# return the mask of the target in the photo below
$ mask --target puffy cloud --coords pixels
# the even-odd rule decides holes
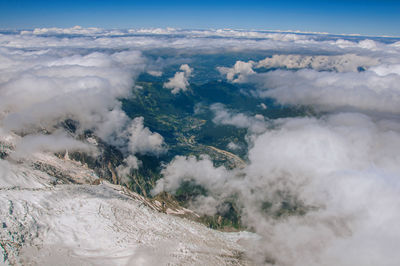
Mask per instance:
[[[232,142],[230,142],[229,144],[228,142],[227,148],[231,150],[237,150],[241,149],[241,146],[236,143]]]
[[[163,170],[163,175],[167,177],[158,181],[153,193],[158,193],[162,191],[172,191],[178,189],[182,181],[190,181],[195,180],[198,184],[209,187],[207,186],[219,185],[227,182],[228,171],[223,167],[214,168],[212,163],[208,157],[202,156],[203,160],[198,161],[195,157],[191,156],[187,158],[183,156],[177,156],[169,165],[166,169]]]
[[[275,265],[318,265],[322,262],[327,265],[381,264],[393,265],[400,259],[393,246],[395,239],[400,238],[400,232],[397,228],[400,210],[399,186],[400,160],[397,151],[400,147],[400,125],[387,120],[376,122],[367,116],[353,113],[343,113],[319,118],[293,118],[276,120],[274,128],[256,137],[249,153],[249,164],[245,169],[229,171],[222,167],[215,168],[208,158],[201,159],[178,157],[163,171],[164,177],[157,184],[155,192],[163,190],[175,191],[183,180],[191,180],[204,187],[209,191],[207,200],[203,198],[195,201],[192,206],[205,213],[213,214],[227,198],[235,197],[241,209],[242,221],[262,236],[259,243],[251,243],[255,258],[263,265],[266,261],[275,261]],[[305,210],[303,214],[296,214],[273,219],[275,213],[282,208],[282,204],[295,205]]]
[[[35,126],[47,128],[64,119],[69,118],[79,121],[85,128],[100,127],[102,123],[107,117],[109,110],[119,110],[118,97],[125,97],[129,95],[132,84],[132,75],[137,74],[143,68],[144,60],[138,51],[124,52],[108,55],[96,52],[85,55],[64,56],[60,54],[53,55],[48,52],[41,54],[22,53],[15,55],[11,50],[3,56],[11,58],[14,62],[14,66],[9,68],[5,73],[0,74],[1,84],[0,111],[3,115],[3,127],[16,131]]]
[[[163,137],[160,134],[151,132],[148,128],[144,127],[143,122],[143,117],[138,117],[133,120],[131,124],[127,130],[128,138],[129,139],[128,146],[129,152],[133,154],[137,153],[144,154],[160,154],[165,152],[164,143]]]
[[[241,214],[242,221],[260,235],[259,239],[248,242],[250,255],[260,264],[295,265],[397,265],[400,260],[396,247],[400,235],[398,224],[400,210],[399,175],[400,124],[397,115],[399,111],[399,85],[400,42],[372,40],[364,37],[353,37],[254,31],[219,30],[195,31],[173,29],[129,30],[117,31],[75,27],[70,29],[39,29],[12,34],[0,34],[0,137],[7,140],[14,132],[22,136],[15,141],[15,157],[42,151],[61,151],[65,149],[91,150],[88,145],[75,140],[59,130],[59,123],[68,118],[78,121],[78,133],[90,128],[95,134],[121,149],[125,155],[124,163],[117,170],[123,177],[141,165],[135,154],[159,154],[165,151],[162,137],[144,127],[143,118],[130,119],[122,111],[119,99],[130,96],[134,78],[143,71],[161,71],[160,65],[172,63],[166,59],[145,59],[141,51],[166,48],[193,53],[222,53],[226,51],[260,51],[273,56],[260,61],[239,61],[232,67],[217,68],[231,82],[256,84],[256,96],[273,98],[281,104],[313,106],[316,111],[324,111],[315,118],[293,118],[264,121],[263,117],[231,112],[221,105],[211,106],[215,114],[214,122],[250,129],[248,164],[244,169],[227,170],[223,167],[215,167],[210,159],[178,156],[163,169],[163,178],[158,181],[154,191],[175,191],[183,181],[192,181],[208,189],[208,194],[193,200],[190,206],[203,213],[212,214],[223,209],[225,201],[235,199]],[[167,83],[174,94],[187,89],[192,69],[179,59],[180,69]],[[28,184],[28,178],[16,164],[0,160],[0,182],[10,185],[15,174],[23,176]],[[260,67],[292,69],[256,73]],[[366,68],[365,72],[357,72],[359,66]],[[161,72],[150,72],[157,76]]]
[[[14,158],[21,158],[28,157],[37,152],[56,152],[68,150],[76,150],[88,152],[94,151],[87,145],[62,132],[60,124],[67,119],[71,119],[77,122],[77,133],[81,133],[87,130],[91,130],[99,137],[111,144],[120,148],[127,157],[126,162],[132,168],[135,153],[154,153],[158,155],[164,150],[162,137],[158,134],[153,133],[143,126],[143,117],[132,120],[122,111],[119,99],[129,97],[134,85],[134,80],[140,72],[145,71],[147,62],[140,51],[133,50],[119,51],[88,51],[83,43],[79,48],[61,47],[48,47],[48,43],[31,50],[0,47],[0,127],[3,135],[16,133],[23,137],[15,143],[15,151],[10,155]],[[75,28],[71,29],[50,29],[33,31],[34,35],[52,35],[48,37],[39,37],[50,42],[57,39],[53,34],[79,34],[84,35],[93,34],[92,29]],[[38,37],[21,34],[27,38],[38,38]],[[71,39],[68,45],[74,43]],[[101,30],[95,31],[100,34]]]
[[[265,110],[268,108],[266,104],[262,103],[258,106],[262,109]]]
[[[75,34],[82,35],[91,35],[104,33],[104,30],[97,28],[93,27],[89,28],[83,28],[80,26],[75,26],[71,28],[55,28],[57,27],[49,28],[35,28],[32,32],[32,34],[39,35],[45,35],[50,34],[48,35],[62,34],[73,35],[71,34],[77,35]],[[24,34],[28,34],[31,32],[29,31],[23,31],[20,33]]]
[[[217,124],[227,125],[231,125],[235,126],[239,128],[245,128],[249,129],[249,132],[254,133],[261,133],[266,130],[266,126],[263,115],[258,115],[251,117],[244,114],[240,113],[235,114],[230,112],[221,104],[217,103],[210,106],[210,108],[214,113],[213,122]]]
[[[162,76],[162,72],[161,71],[151,70],[147,72],[149,74],[153,76],[158,77]]]
[[[229,81],[236,82],[242,82],[243,80],[243,76],[245,76],[255,74],[253,67],[256,63],[253,61],[245,62],[241,61],[237,61],[233,67],[232,68],[224,67],[217,67],[220,73],[226,75],[226,77]]]
[[[157,156],[167,151],[165,146],[164,139],[160,134],[151,132],[143,123],[144,121],[143,117],[137,117],[125,125],[125,128],[115,131],[111,138],[109,138],[109,142],[119,148],[127,156],[121,165],[117,167],[117,171],[123,182],[125,182],[132,169],[138,169],[142,163],[134,154],[152,154]]]
[[[374,72],[378,75],[381,76],[385,76],[391,74],[395,74],[400,75],[400,64],[382,64],[371,68],[370,70]]]
[[[207,190],[207,195],[193,200],[190,206],[200,212],[211,215],[222,209],[225,202],[234,200],[240,212],[242,222],[262,237],[248,243],[250,256],[259,264],[288,265],[395,265],[400,258],[395,248],[400,232],[397,228],[397,222],[400,218],[400,185],[398,177],[400,173],[400,158],[397,153],[400,147],[400,121],[396,116],[400,109],[399,51],[396,44],[387,44],[370,40],[325,40],[305,39],[293,41],[290,53],[278,53],[259,62],[249,61],[237,61],[233,67],[219,67],[218,69],[229,81],[237,83],[251,83],[256,86],[254,96],[271,98],[284,105],[311,106],[318,113],[318,117],[302,117],[279,119],[266,121],[243,114],[234,114],[218,104],[211,107],[215,114],[214,123],[250,128],[257,120],[265,131],[253,132],[249,138],[248,165],[243,169],[229,170],[223,167],[215,167],[209,158],[177,157],[165,167],[162,179],[157,182],[154,193],[164,190],[175,192],[184,181],[196,182]],[[315,47],[316,53],[301,53],[297,51],[300,41],[307,48]],[[276,70],[260,73],[253,70],[261,67],[272,68],[288,68],[292,70]],[[287,48],[282,45],[277,49],[283,51]],[[367,71],[359,71],[361,66]]]
[[[168,82],[164,83],[164,87],[167,88],[172,89],[171,93],[176,94],[181,91],[186,91],[189,84],[185,75],[185,72],[176,72],[173,78],[170,78]]]
[[[194,69],[190,68],[188,64],[184,64],[180,66],[180,70],[184,72],[186,76],[190,76],[192,74],[193,70]]]
[[[348,72],[350,71],[357,72],[360,68],[365,69],[371,66],[379,64],[377,59],[364,56],[360,56],[353,54],[344,54],[346,55],[328,56],[317,56],[295,55],[274,55],[270,58],[266,58],[263,60],[259,61],[256,67],[275,68],[285,68],[292,69],[311,68],[319,71],[322,70],[334,70],[340,72]]]
[[[257,62],[251,61],[247,62],[237,61],[233,67],[219,67],[220,72],[226,75],[227,80],[236,83],[254,83],[257,88],[255,94],[261,97],[267,97],[276,99],[278,103],[286,105],[297,105],[314,106],[318,111],[348,110],[355,110],[367,112],[377,112],[398,113],[400,109],[399,103],[400,91],[399,87],[400,77],[399,59],[390,59],[385,56],[374,58],[352,54],[335,56],[276,55]],[[264,73],[257,73],[252,69],[261,67],[271,68],[282,67],[298,70],[275,70]],[[358,71],[361,66],[362,71]]]
[[[179,31],[177,29],[170,27],[166,27],[168,28],[153,28],[145,29],[147,28],[137,29],[129,29],[128,32],[131,33],[136,34],[134,33],[145,34],[153,34],[162,35],[175,34]]]
[[[170,89],[172,89],[170,93],[176,94],[180,92],[181,91],[186,91],[188,86],[189,86],[188,78],[190,77],[193,70],[193,69],[189,67],[190,66],[186,64],[182,64],[180,67],[180,71],[175,73],[174,77],[170,78],[168,82],[164,83],[163,87]]]
[[[373,112],[381,112],[398,113],[400,109],[400,90],[398,86],[400,79],[400,75],[396,75],[392,74],[383,76],[377,74],[373,71],[337,73],[327,72],[320,72],[305,69],[294,72],[280,70],[267,73],[258,76],[261,89],[258,92],[258,96],[275,98],[281,104],[301,105],[314,106],[319,110],[328,111],[345,108]]]

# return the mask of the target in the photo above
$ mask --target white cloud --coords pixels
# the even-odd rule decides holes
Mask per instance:
[[[176,34],[177,32],[177,30],[173,28],[169,27],[166,28],[162,28],[144,29],[137,29],[139,30],[131,29],[128,31],[131,33],[150,34],[166,34],[164,35],[171,34]]]
[[[268,97],[276,99],[280,104],[289,105],[301,105],[312,106],[321,111],[331,111],[339,109],[356,110],[360,111],[398,113],[400,109],[400,90],[398,86],[400,82],[400,59],[389,58],[385,55],[381,57],[368,57],[351,54],[336,56],[315,56],[293,55],[276,55],[257,62],[251,61],[247,62],[237,61],[233,67],[218,67],[219,71],[226,76],[227,80],[236,83],[254,83],[258,89],[255,94],[261,97]],[[276,70],[263,73],[257,73],[252,69],[261,67],[271,68],[282,67],[296,70]],[[358,72],[360,66],[364,71]]]
[[[261,109],[266,110],[268,108],[266,104],[262,103],[259,105],[261,108]]]
[[[400,259],[393,245],[393,240],[400,237],[400,232],[397,228],[400,210],[400,200],[398,196],[400,185],[397,177],[400,173],[398,150],[400,146],[400,127],[390,121],[375,122],[367,116],[358,114],[345,113],[319,118],[297,118],[283,119],[276,121],[274,129],[268,131],[256,138],[249,152],[249,165],[243,170],[229,171],[221,167],[215,168],[210,160],[206,158],[201,159],[178,157],[163,171],[164,177],[157,184],[155,192],[163,190],[175,191],[183,180],[192,180],[208,189],[210,198],[204,201],[198,200],[191,206],[211,215],[228,198],[235,194],[242,211],[242,221],[256,231],[262,238],[260,243],[251,245],[254,257],[262,262],[267,258],[274,260],[277,265],[318,265],[322,262],[327,265],[341,265],[380,264],[391,265]],[[290,216],[277,220],[271,217],[271,212],[280,208],[283,201],[301,204],[310,208],[305,215]],[[270,202],[270,210],[263,209],[263,202]],[[361,256],[351,253],[354,249],[365,254]]]
[[[188,66],[190,65],[186,64],[184,64],[180,66],[180,70],[184,72],[186,76],[189,76],[187,77],[191,76],[191,75],[193,71],[193,69]]]
[[[318,72],[314,70],[301,70],[294,72],[278,70],[258,76],[261,88],[258,92],[261,97],[268,97],[275,98],[280,104],[303,105],[313,106],[320,110],[331,111],[331,110],[347,108],[357,110],[375,112],[380,112],[399,113],[400,107],[400,90],[398,86],[400,83],[400,75],[391,75],[381,76],[372,71],[367,71],[358,73],[352,72],[342,73],[322,72]]]
[[[228,149],[233,150],[237,150],[241,149],[241,146],[236,143],[232,142],[229,142],[227,146]]]
[[[400,232],[397,228],[400,210],[399,184],[400,166],[400,121],[396,116],[400,109],[400,76],[398,67],[400,63],[398,45],[369,40],[328,40],[320,41],[310,38],[291,41],[290,53],[284,51],[290,46],[279,41],[275,42],[281,52],[260,62],[248,61],[237,61],[233,67],[218,67],[219,71],[231,82],[255,84],[257,96],[273,98],[280,104],[298,106],[312,106],[319,114],[318,118],[305,117],[279,119],[266,122],[258,118],[230,112],[220,105],[211,106],[215,114],[214,122],[248,128],[258,120],[265,130],[249,137],[248,165],[243,169],[228,170],[222,167],[215,167],[209,158],[177,157],[163,171],[163,178],[158,181],[154,194],[163,190],[175,192],[183,181],[193,181],[207,189],[209,195],[193,200],[191,207],[203,213],[214,214],[224,204],[225,200],[235,198],[241,213],[242,222],[257,232],[262,238],[258,241],[249,243],[250,256],[262,265],[266,260],[274,261],[276,265],[396,265],[400,258],[395,248]],[[275,218],[273,214],[282,208],[283,204],[303,206],[306,213]],[[260,67],[292,69],[256,73],[255,69]],[[310,51],[314,48],[318,52],[298,53],[300,43]],[[359,67],[367,70],[359,72]]]
[[[128,146],[129,152],[133,154],[137,153],[144,154],[156,154],[158,155],[165,152],[164,143],[163,137],[157,133],[152,133],[149,129],[144,127],[143,122],[144,121],[143,117],[138,117],[133,120],[131,124],[128,128],[126,133],[128,134],[128,140],[129,138]]]
[[[269,68],[285,68],[292,69],[311,68],[319,71],[324,70],[334,70],[340,72],[350,72],[348,71],[357,72],[361,68],[365,69],[371,66],[376,65],[379,63],[377,59],[364,56],[360,56],[353,54],[344,54],[346,55],[328,56],[316,56],[294,55],[274,55],[270,58],[266,58],[258,62],[256,67],[258,68],[262,67]]]
[[[43,35],[47,34],[51,35],[58,34],[70,34],[89,35],[105,33],[103,29],[93,27],[89,28],[83,28],[80,26],[75,26],[71,28],[55,28],[57,27],[49,28],[35,28],[32,32],[32,34],[39,35]],[[28,32],[30,31],[24,31],[21,33],[26,34],[30,33]]]
[[[181,91],[186,91],[188,86],[189,86],[188,78],[190,77],[193,70],[193,69],[189,67],[190,66],[186,64],[182,64],[180,67],[181,72],[176,72],[174,76],[175,77],[170,78],[168,82],[164,83],[163,87],[170,89],[172,89],[170,93],[176,94],[180,92]]]
[[[158,155],[164,150],[162,137],[143,126],[143,119],[139,118],[132,120],[121,110],[120,98],[130,97],[134,84],[134,80],[140,73],[146,69],[147,60],[143,57],[140,51],[131,50],[125,51],[87,52],[84,44],[76,50],[66,47],[49,47],[45,44],[32,50],[0,47],[0,102],[0,126],[3,136],[14,132],[24,137],[16,144],[16,149],[12,156],[16,158],[28,157],[35,152],[55,152],[69,150],[91,151],[87,144],[75,140],[59,130],[60,123],[66,119],[71,119],[78,122],[77,133],[81,133],[85,130],[92,130],[97,136],[121,149],[126,156],[133,155],[137,153],[154,153]],[[35,34],[77,34],[79,30],[82,35],[93,34],[82,29],[76,27],[57,32],[55,29],[35,31]],[[41,37],[50,42],[58,39],[53,37]],[[26,38],[40,38],[24,34]],[[43,130],[51,134],[42,134]],[[132,166],[132,160],[127,160]],[[68,44],[73,43],[72,39]]]
[[[11,48],[31,48],[44,47],[53,48],[57,47],[70,48],[80,48],[129,49],[146,50],[163,48],[182,49],[194,51],[205,51],[213,53],[218,53],[222,51],[243,51],[254,50],[278,52],[282,54],[305,53],[317,54],[321,52],[325,54],[347,54],[356,53],[361,56],[388,55],[392,52],[398,51],[399,47],[395,43],[387,44],[378,41],[366,40],[362,37],[349,39],[344,35],[338,40],[337,36],[306,34],[299,34],[287,32],[255,31],[244,31],[227,29],[209,30],[154,29],[106,30],[105,29],[73,27],[68,29],[52,28],[35,29],[38,34],[33,34],[33,31],[21,31],[21,34],[0,34],[0,46]]]
[[[372,71],[376,73],[377,75],[381,76],[385,76],[391,74],[395,74],[400,75],[400,64],[383,64],[370,68],[370,71]]]
[[[147,72],[149,74],[153,76],[158,77],[162,76],[162,72],[160,71],[151,70]]]
[[[157,185],[154,190],[154,193],[158,193],[162,191],[167,191],[176,190],[180,185],[181,181],[188,181],[195,180],[201,185],[207,186],[220,185],[220,183],[224,183],[227,181],[228,171],[222,167],[214,168],[212,163],[208,157],[203,157],[203,160],[198,161],[195,157],[192,156],[187,158],[183,156],[177,156],[173,161],[163,172],[164,176],[168,177],[163,179],[157,182]]]
[[[255,230],[261,237],[258,241],[249,243],[249,256],[264,264],[267,256],[279,265],[397,265],[400,258],[396,248],[400,233],[398,226],[400,207],[399,175],[400,125],[398,118],[400,97],[399,86],[400,44],[360,38],[332,37],[325,35],[299,35],[294,33],[226,30],[193,31],[176,29],[124,30],[118,31],[76,27],[68,29],[38,29],[17,34],[0,34],[0,130],[2,139],[16,133],[24,137],[15,143],[15,157],[42,151],[56,152],[66,149],[91,150],[89,146],[70,137],[57,129],[61,121],[69,117],[79,122],[78,133],[90,128],[100,137],[123,150],[126,157],[123,164],[117,170],[123,177],[141,165],[135,154],[160,154],[165,151],[162,136],[145,128],[143,118],[130,119],[121,109],[119,98],[129,97],[136,76],[144,70],[159,76],[162,67],[171,62],[143,58],[141,51],[166,48],[193,53],[214,53],[250,51],[264,52],[273,56],[261,61],[239,61],[232,67],[217,68],[231,81],[238,83],[251,82],[257,87],[256,96],[273,98],[280,104],[313,106],[320,118],[290,118],[266,122],[263,117],[230,112],[218,104],[212,107],[215,114],[214,122],[250,129],[248,164],[244,169],[228,170],[223,167],[214,167],[210,158],[176,157],[163,171],[164,177],[158,181],[154,192],[175,191],[182,181],[194,181],[208,189],[209,195],[193,201],[191,206],[203,213],[213,214],[221,208],[225,199],[235,197],[241,212],[242,222]],[[192,68],[178,60],[181,69],[166,84],[174,94],[187,89]],[[271,214],[282,207],[283,201],[308,207],[305,214],[288,216],[278,219],[271,218]],[[23,174],[16,165],[0,159],[0,182],[10,184],[15,173]],[[256,73],[258,67],[292,69]],[[357,72],[359,66],[364,67],[368,71]],[[44,130],[51,134],[40,134]]]
[[[214,113],[213,122],[217,124],[227,125],[231,125],[235,126],[239,128],[248,128],[250,133],[261,133],[266,130],[266,126],[263,115],[258,115],[251,117],[242,113],[232,113],[228,110],[221,104],[217,103],[210,106],[210,108]]]
[[[63,152],[67,150],[70,151],[81,151],[94,154],[96,149],[87,144],[77,140],[69,136],[62,132],[57,131],[50,135],[41,135],[37,134],[33,135],[28,135],[20,139],[16,144],[15,151],[11,152],[11,157],[15,159],[22,159],[26,157],[29,157],[33,154],[39,152]]]
[[[233,67],[232,68],[224,67],[217,67],[218,71],[222,74],[227,76],[226,77],[229,81],[236,82],[243,82],[243,76],[251,75],[255,73],[253,69],[255,62],[253,61],[245,62],[241,61],[237,61]]]
[[[119,177],[120,177],[121,181],[121,183],[125,183],[130,180],[128,178],[128,177],[133,169],[138,169],[141,164],[141,163],[134,155],[130,155],[124,159],[123,164],[119,165],[116,169]]]
[[[23,53],[16,55],[9,51],[5,56],[14,60],[14,67],[10,67],[5,73],[0,74],[1,84],[0,111],[3,115],[4,127],[14,130],[20,130],[29,127],[39,126],[47,128],[54,125],[55,121],[70,118],[78,120],[84,128],[96,127],[100,125],[110,110],[119,110],[119,104],[116,98],[128,96],[132,85],[132,75],[137,74],[143,68],[144,60],[137,51],[129,52],[115,53],[109,56],[101,53],[93,53],[83,56],[79,54],[65,57],[61,54],[51,55],[50,52],[33,56],[29,53]]]
[[[119,122],[121,118],[112,115],[105,127],[109,132],[104,134],[108,137],[109,143],[117,147],[127,156],[122,163],[117,169],[118,174],[122,179],[124,181],[132,169],[138,169],[141,164],[141,161],[137,159],[136,154],[152,154],[157,156],[166,152],[168,150],[165,146],[164,139],[160,134],[152,132],[146,127],[144,127],[144,121],[143,117],[137,117],[127,123],[125,116],[122,116],[123,123]],[[124,126],[121,128],[117,128],[113,127],[114,124]],[[120,116],[119,111],[114,115]],[[113,112],[108,113],[113,115]]]

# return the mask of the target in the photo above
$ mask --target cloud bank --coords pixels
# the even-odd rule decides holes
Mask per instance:
[[[233,67],[218,67],[219,71],[232,83],[251,83],[256,85],[255,96],[275,99],[279,103],[285,105],[295,105],[312,106],[320,111],[351,110],[379,113],[398,113],[400,109],[400,90],[398,85],[400,81],[399,68],[400,58],[370,58],[353,55],[335,56],[311,56],[292,55],[286,56],[276,55],[257,62],[251,61],[247,62],[237,61]],[[265,73],[258,73],[253,70],[262,67],[273,69]],[[291,71],[281,69],[273,70],[280,67],[299,70]]]
[[[71,133],[66,133],[61,123],[67,120],[72,120],[76,122],[76,134],[80,134],[90,129],[94,134],[123,151],[130,163],[136,153],[146,153],[159,154],[165,151],[162,137],[143,126],[143,118],[137,118],[132,120],[122,111],[119,99],[129,97],[134,86],[134,79],[147,68],[147,60],[139,50],[113,51],[87,50],[83,43],[81,47],[65,47],[61,46],[49,47],[47,42],[32,49],[23,49],[0,46],[0,124],[2,135],[17,134],[21,138],[15,143],[15,150],[11,156],[15,158],[29,157],[36,152],[44,152],[81,151],[93,153],[94,147],[89,147],[90,143],[75,140]],[[46,33],[45,29],[40,32],[35,31],[31,34],[56,34],[51,29]],[[4,39],[17,38],[19,36],[1,35],[0,38],[4,44]],[[92,29],[86,31],[79,34],[87,34],[92,33]],[[51,41],[55,36],[41,38]],[[61,32],[58,34],[76,34],[73,32]],[[81,31],[83,28],[74,28],[73,31]]]
[[[226,200],[234,197],[241,210],[242,221],[262,237],[259,243],[250,243],[249,249],[257,254],[252,254],[260,265],[272,260],[278,265],[318,265],[322,262],[326,265],[374,265],[382,263],[386,265],[395,265],[400,259],[395,249],[400,233],[397,227],[400,210],[400,184],[398,178],[400,172],[398,150],[400,146],[400,125],[391,121],[383,121],[375,122],[367,116],[353,113],[344,113],[320,118],[299,118],[283,119],[275,122],[275,129],[268,131],[256,138],[249,152],[249,165],[243,170],[229,171],[223,167],[215,168],[210,160],[206,158],[201,159],[178,157],[163,171],[164,179],[158,182],[155,191],[176,191],[182,181],[193,181],[209,190],[209,195],[205,198],[200,198],[194,201],[195,210],[211,215],[223,207]],[[299,206],[304,212],[274,218],[284,206]]]
[[[314,69],[319,71],[324,70],[333,70],[339,72],[356,72],[374,65],[379,64],[377,59],[364,56],[360,56],[353,54],[345,54],[347,55],[329,56],[316,56],[294,55],[274,55],[270,58],[266,58],[263,60],[259,61],[256,67],[258,68],[262,67],[267,68],[281,68],[294,69],[309,68]]]

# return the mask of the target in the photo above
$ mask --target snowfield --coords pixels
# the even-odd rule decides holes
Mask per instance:
[[[244,250],[239,240],[250,236],[243,233],[224,233],[210,229],[198,223],[157,211],[157,207],[143,197],[120,186],[111,184],[98,178],[93,171],[77,162],[47,154],[37,154],[33,159],[22,162],[17,162],[10,159],[0,159],[0,215],[1,229],[0,251],[4,264],[19,265],[244,265],[250,263],[243,257]],[[39,164],[58,173],[58,177],[65,176],[64,181],[37,169]]]

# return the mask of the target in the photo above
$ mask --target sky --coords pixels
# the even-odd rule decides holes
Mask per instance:
[[[84,27],[119,28],[139,28],[172,27],[186,29],[224,28],[266,30],[293,30],[319,32],[374,35],[385,35],[400,36],[400,15],[400,1],[386,0],[353,0],[349,1],[339,0],[315,0],[299,1],[287,0],[279,1],[259,0],[237,1],[211,1],[207,0],[199,1],[157,1],[153,0],[143,1],[126,1],[122,0],[106,1],[75,0],[65,1],[52,1],[40,0],[36,1],[22,0],[0,0],[0,29],[30,29],[40,27],[71,27],[77,25]]]

